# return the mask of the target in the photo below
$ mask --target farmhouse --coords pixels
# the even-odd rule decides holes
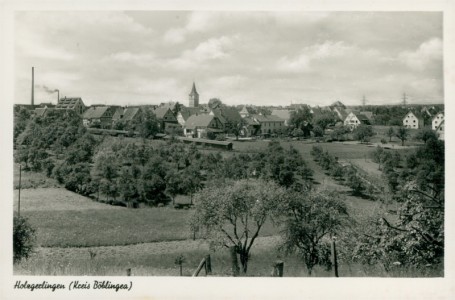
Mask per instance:
[[[252,107],[249,107],[245,105],[240,111],[239,113],[242,118],[248,117],[253,114],[253,112],[251,108]]]
[[[59,101],[55,108],[58,109],[64,109],[71,110],[75,111],[78,115],[82,115],[86,108],[86,107],[81,98],[68,98],[64,97],[64,98],[59,99]]]
[[[403,119],[403,126],[412,129],[416,129],[423,128],[424,124],[424,120],[420,113],[416,113],[418,112],[409,111],[405,116]]]
[[[163,131],[169,128],[173,128],[174,127],[179,126],[178,120],[177,119],[169,107],[158,107],[153,111],[159,123],[159,128]]]
[[[438,138],[441,140],[442,140],[446,139],[444,137],[445,126],[445,122],[443,119],[436,129],[436,133],[438,134]]]
[[[176,117],[179,124],[183,127],[185,127],[186,122],[190,116],[194,115],[201,114],[201,110],[199,108],[191,107],[184,107],[182,106]]]
[[[211,110],[210,115],[212,115],[216,116],[220,120],[222,124],[222,128],[224,131],[228,131],[238,124],[242,122],[242,118],[238,111],[235,108],[231,107],[221,107],[219,108],[215,108]]]
[[[436,131],[439,126],[444,120],[444,113],[440,112],[433,117],[432,122],[432,129]]]
[[[252,115],[251,118],[260,124],[261,128],[261,130],[260,128],[262,134],[268,134],[277,132],[285,126],[284,124],[284,120],[276,116],[270,115],[271,116],[267,116],[256,114],[258,115]]]
[[[352,130],[356,128],[361,124],[370,125],[371,123],[370,119],[365,115],[359,112],[352,112],[354,111],[350,112],[344,121],[344,125],[351,129]]]
[[[186,124],[184,128],[184,135],[187,137],[191,137],[204,138],[212,134],[215,135],[223,132],[222,127],[223,126],[220,120],[215,116],[208,114],[204,114],[200,115],[195,115],[191,116],[187,119]]]
[[[107,106],[99,106],[95,107],[91,107],[84,112],[83,117],[83,126],[89,127],[98,126],[102,128],[109,128],[112,124],[112,118],[115,112],[114,108]]]
[[[246,117],[243,119],[245,124],[242,129],[241,131],[241,135],[247,137],[255,136],[259,134],[260,133],[261,125],[259,122],[250,117]]]
[[[291,117],[291,110],[279,109],[273,109],[271,115],[274,116],[275,116],[284,120],[284,124],[285,126],[289,126],[289,122]]]

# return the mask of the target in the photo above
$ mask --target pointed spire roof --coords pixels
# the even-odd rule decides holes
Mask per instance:
[[[198,93],[197,93],[195,84],[193,81],[192,89],[190,95],[198,95]]]

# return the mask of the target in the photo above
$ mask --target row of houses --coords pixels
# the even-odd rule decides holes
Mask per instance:
[[[288,126],[293,111],[305,105],[303,104],[293,109],[273,109],[270,115],[263,115],[246,105],[239,109],[222,105],[211,108],[206,105],[199,105],[196,101],[190,102],[195,106],[188,107],[174,102],[162,103],[158,106],[149,105],[149,106],[128,107],[97,105],[86,107],[81,98],[65,98],[60,99],[57,105],[46,104],[35,108],[35,115],[42,116],[53,109],[66,109],[73,110],[82,117],[83,124],[88,127],[113,128],[118,124],[138,124],[142,122],[145,112],[153,113],[158,121],[160,130],[164,132],[174,129],[183,130],[184,137],[196,137],[201,138],[210,135],[216,136],[217,134],[237,132],[241,136],[251,136],[272,134],[281,131]],[[336,101],[332,105],[324,107],[311,107],[306,105],[310,111],[314,115],[331,112],[338,117],[338,121],[352,130],[362,124],[370,125],[374,123],[373,113],[368,111],[355,111],[348,108],[340,101]],[[433,115],[428,109],[421,111],[409,111],[403,119],[403,126],[414,129],[418,129],[424,127],[423,114]],[[432,117],[432,129],[438,132],[440,136],[444,136],[444,113],[438,113]],[[195,87],[194,83],[189,97],[194,97]]]

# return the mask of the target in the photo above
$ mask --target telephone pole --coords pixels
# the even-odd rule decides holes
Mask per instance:
[[[405,107],[407,103],[406,99],[407,101],[407,97],[406,93],[403,93],[403,95],[402,99],[403,101],[402,103]]]

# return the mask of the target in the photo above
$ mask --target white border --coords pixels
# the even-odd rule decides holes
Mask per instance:
[[[162,1],[49,1],[0,1],[0,27],[1,37],[0,48],[1,66],[0,89],[1,93],[0,110],[0,136],[2,148],[0,164],[1,175],[0,224],[1,249],[0,272],[0,299],[33,299],[37,298],[52,299],[58,298],[111,299],[123,298],[134,299],[287,299],[455,299],[454,253],[454,203],[450,196],[455,194],[451,184],[454,173],[452,154],[453,154],[451,134],[446,134],[446,194],[446,250],[445,277],[432,279],[350,278],[206,278],[150,277],[105,277],[106,280],[125,282],[133,279],[133,290],[129,292],[111,292],[92,290],[85,292],[61,292],[14,290],[12,288],[16,280],[61,282],[67,284],[77,277],[36,277],[12,276],[12,248],[11,244],[13,191],[12,186],[12,121],[14,85],[14,51],[13,16],[15,11],[26,10],[213,10],[291,11],[295,10],[316,11],[444,11],[444,77],[446,116],[453,115],[452,105],[455,85],[455,33],[454,29],[455,5],[454,0],[441,1],[419,0],[371,1],[338,1],[334,0],[306,1],[245,1],[235,0],[224,3],[206,0],[194,1],[184,0]],[[448,132],[453,128],[450,116],[446,121]],[[103,277],[83,277],[84,281],[99,280]]]

